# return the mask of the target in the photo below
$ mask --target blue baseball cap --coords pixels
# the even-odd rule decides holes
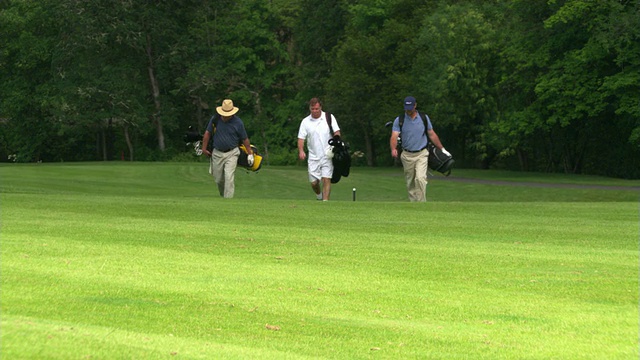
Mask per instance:
[[[416,99],[413,96],[409,96],[404,99],[404,111],[411,110],[415,107],[416,103]]]

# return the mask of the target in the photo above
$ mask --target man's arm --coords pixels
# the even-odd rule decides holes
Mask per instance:
[[[306,158],[306,154],[304,151],[304,144],[305,140],[303,139],[298,138],[297,147],[298,145],[298,158],[301,160],[305,160]]]
[[[390,139],[390,142],[391,154],[393,158],[396,158],[398,155],[397,144],[398,146],[398,137],[401,133],[397,131],[392,131]]]
[[[427,134],[430,140],[438,149],[442,149],[444,148],[438,136],[434,130],[432,129],[427,131]]]
[[[445,149],[440,140],[437,134],[432,130],[428,130],[427,133],[429,138],[435,146],[441,150],[445,154],[449,156],[451,156],[451,154]]]
[[[210,156],[211,156],[211,152],[208,149],[208,144],[211,137],[211,133],[207,130],[208,131],[205,131],[202,142],[202,150],[205,155]]]
[[[246,150],[248,155],[253,155],[253,153],[252,149],[250,145],[250,142],[249,138],[245,138],[243,141],[243,144]]]
[[[254,158],[252,149],[251,147],[249,138],[248,137],[243,140],[243,144],[246,150],[247,154],[247,161],[249,165],[249,166],[253,166],[254,162]]]

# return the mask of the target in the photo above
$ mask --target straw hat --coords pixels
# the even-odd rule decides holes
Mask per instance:
[[[225,116],[231,116],[235,114],[239,111],[239,108],[235,107],[234,108],[233,101],[229,99],[225,99],[222,103],[222,106],[217,107],[216,110],[220,115]]]

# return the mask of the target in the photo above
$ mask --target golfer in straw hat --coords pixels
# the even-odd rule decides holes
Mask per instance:
[[[226,198],[233,198],[235,189],[234,183],[235,177],[235,173],[240,153],[239,144],[243,144],[247,150],[249,166],[253,165],[254,157],[251,148],[249,139],[242,120],[236,114],[239,109],[233,105],[233,101],[229,99],[225,99],[220,106],[216,108],[216,112],[209,122],[203,138],[203,144],[208,144],[211,137],[213,136],[213,151],[209,151],[204,145],[203,153],[210,157],[210,171],[218,187],[220,195]]]

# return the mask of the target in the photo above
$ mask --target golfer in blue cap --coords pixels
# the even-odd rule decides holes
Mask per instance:
[[[444,153],[450,156],[450,154],[443,146],[437,134],[433,129],[430,119],[425,113],[420,114],[416,109],[417,107],[416,99],[412,96],[407,96],[404,100],[403,104],[404,108],[404,114],[396,118],[393,123],[390,141],[391,152],[392,158],[397,158],[399,153],[398,148],[398,139],[401,138],[401,142],[402,152],[400,156],[404,171],[409,200],[413,202],[426,202],[426,197],[427,175],[428,159],[429,153],[427,149],[428,140],[430,141]]]

